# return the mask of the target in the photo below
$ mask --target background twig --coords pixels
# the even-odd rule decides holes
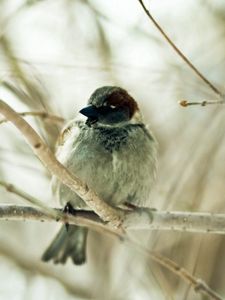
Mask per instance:
[[[190,68],[194,71],[196,75],[208,85],[217,95],[222,96],[222,93],[205,77],[192,63],[183,53],[174,43],[168,36],[149,11],[144,4],[142,0],[138,0],[146,14],[151,21],[154,25],[159,31],[166,40],[175,51]]]
[[[65,121],[65,119],[59,116],[47,113],[48,112],[40,111],[36,111],[34,112],[18,112],[18,115],[25,117],[26,116],[33,116],[41,118],[45,120],[46,121],[56,123],[63,124]],[[7,119],[2,119],[1,121],[0,119],[0,124],[4,123],[8,121]]]
[[[185,107],[194,105],[198,105],[202,106],[218,104],[225,104],[225,101],[223,100],[210,100],[194,101],[182,100],[178,103],[182,106]]]

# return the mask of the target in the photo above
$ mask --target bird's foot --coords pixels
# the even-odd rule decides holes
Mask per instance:
[[[126,207],[130,209],[131,211],[136,212],[140,215],[144,214],[142,213],[147,213],[150,219],[153,219],[153,213],[158,210],[156,208],[142,207],[134,205],[133,203],[126,202],[124,203]]]
[[[70,203],[71,202],[67,202],[67,203],[64,208],[63,211],[65,214],[69,214],[74,215],[76,214],[76,211]],[[68,233],[69,226],[68,222],[67,224],[66,222],[65,225],[67,231]]]

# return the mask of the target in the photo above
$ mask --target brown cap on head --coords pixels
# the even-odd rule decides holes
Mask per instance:
[[[105,87],[98,88],[91,96],[88,102],[88,103],[93,105],[97,107],[106,106],[112,106],[124,108],[128,108],[129,112],[129,116],[131,119],[137,110],[138,112],[138,106],[135,100],[128,94],[126,90],[119,87],[113,86],[103,86]]]

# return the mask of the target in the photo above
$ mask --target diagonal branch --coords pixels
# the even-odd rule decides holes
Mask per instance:
[[[173,42],[154,18],[148,9],[147,9],[142,0],[138,0],[143,9],[148,17],[161,34],[170,45],[181,58],[195,73],[198,77],[206,83],[217,95],[221,97],[222,95],[222,93],[205,77],[191,62],[182,52]]]
[[[178,276],[188,283],[193,288],[195,292],[201,294],[206,295],[211,298],[209,299],[219,300],[223,300],[225,299],[213,290],[202,280],[194,276],[185,269],[181,267],[176,263],[168,258],[154,251],[151,251],[150,254],[152,259],[157,262],[162,266],[171,271]]]
[[[121,210],[112,207],[102,200],[98,196],[95,192],[89,189],[87,185],[74,175],[56,159],[54,155],[50,149],[47,145],[30,125],[17,113],[7,104],[4,101],[0,100],[0,113],[4,115],[5,118],[14,124],[14,125],[20,132],[25,138],[28,143],[36,155],[50,172],[50,173],[58,178],[61,182],[67,186],[81,197],[87,205],[95,212],[105,221],[109,222],[113,227],[120,227],[124,214]]]

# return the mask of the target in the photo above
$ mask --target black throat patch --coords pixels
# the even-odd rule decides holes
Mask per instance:
[[[128,140],[129,132],[133,128],[128,128],[131,126],[127,126],[124,128],[119,128],[113,127],[115,128],[105,127],[97,127],[94,129],[97,136],[98,141],[105,149],[111,153],[114,151],[118,151],[121,147],[125,146]]]

